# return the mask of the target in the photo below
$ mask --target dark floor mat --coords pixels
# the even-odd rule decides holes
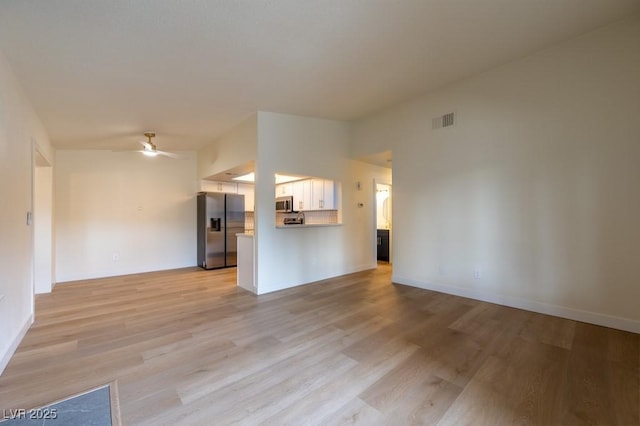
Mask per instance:
[[[3,417],[0,421],[1,426],[26,425],[53,426],[57,425],[74,426],[108,426],[112,426],[111,412],[110,387],[107,385],[102,387],[41,408],[29,410],[4,410]]]

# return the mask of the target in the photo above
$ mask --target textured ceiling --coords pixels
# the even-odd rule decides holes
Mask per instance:
[[[429,90],[482,71],[640,11],[639,0],[202,0],[0,0],[0,47],[39,114],[56,148],[124,149],[134,147],[146,129],[158,132],[157,147],[165,150],[198,149],[218,137],[258,109],[344,120],[354,119]]]

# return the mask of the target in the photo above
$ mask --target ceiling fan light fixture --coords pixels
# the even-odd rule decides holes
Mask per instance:
[[[145,132],[144,135],[147,139],[146,141],[140,141],[140,143],[143,147],[143,149],[138,151],[144,155],[149,157],[164,156],[172,158],[181,158],[179,155],[169,152],[158,150],[155,144],[152,140],[156,135],[154,132]]]
[[[140,142],[143,144],[144,148],[142,152],[145,156],[152,157],[154,157],[158,155],[155,144],[152,142],[152,138],[156,136],[155,132],[149,132],[149,131],[144,133],[144,135],[149,140]]]

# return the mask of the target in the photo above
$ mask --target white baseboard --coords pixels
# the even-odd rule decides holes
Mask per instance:
[[[374,269],[377,267],[377,263],[375,264],[369,264],[357,265],[352,267],[346,268],[342,271],[333,275],[317,277],[312,278],[311,280],[307,282],[274,287],[269,289],[268,291],[264,291],[264,287],[260,288],[259,282],[257,291],[253,291],[256,295],[261,295],[296,287],[311,284],[316,282],[334,278],[353,273]]]
[[[343,275],[370,270],[377,268],[377,263],[372,263],[374,264],[367,264],[359,265],[352,267],[346,269]]]
[[[0,360],[0,376],[8,364],[11,358],[15,352],[20,343],[33,323],[34,321],[34,317],[32,313],[27,320],[18,334],[3,354]]]
[[[508,296],[487,293],[479,290],[432,283],[428,283],[394,275],[391,280],[396,283],[473,299],[545,314],[569,319],[636,333],[640,334],[640,321],[566,307],[555,305]]]

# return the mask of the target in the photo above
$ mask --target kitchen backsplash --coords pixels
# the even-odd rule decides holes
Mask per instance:
[[[255,224],[254,217],[254,212],[252,211],[246,211],[245,214],[245,231],[253,231],[254,229],[254,222]]]
[[[305,220],[305,224],[309,225],[316,224],[338,224],[338,210],[314,210],[312,211],[305,211],[304,214]],[[276,225],[283,225],[284,219],[286,217],[296,218],[297,213],[282,213],[276,212]]]
[[[316,211],[304,211],[305,219],[305,224],[338,224],[338,210],[320,210]],[[255,227],[255,214],[251,211],[245,211],[245,231],[254,231]],[[297,213],[276,213],[276,225],[282,225],[285,217],[296,217]]]

